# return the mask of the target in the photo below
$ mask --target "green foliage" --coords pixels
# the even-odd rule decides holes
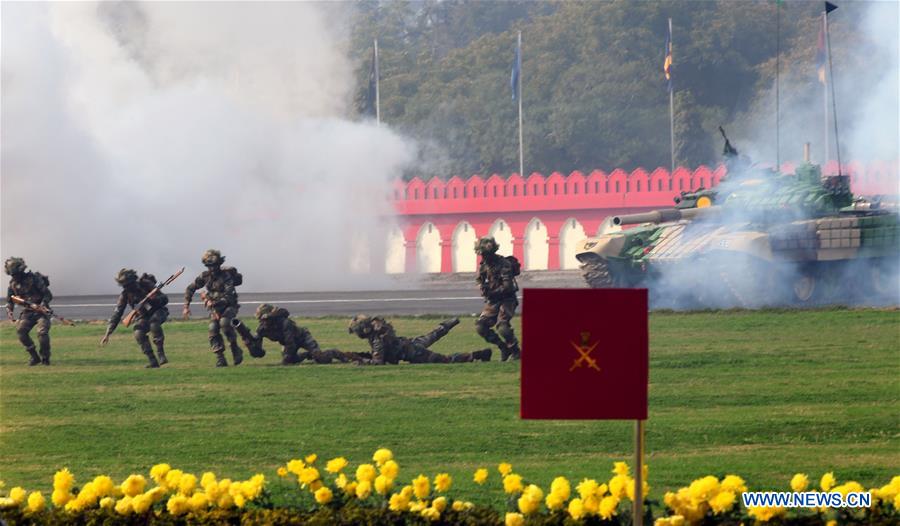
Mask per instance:
[[[422,157],[409,176],[507,174],[518,171],[517,105],[510,97],[509,79],[518,29],[523,33],[523,77],[525,172],[539,172],[670,166],[669,101],[662,69],[668,17],[673,19],[674,82],[676,89],[676,161],[689,166],[717,162],[720,148],[717,125],[733,129],[739,151],[745,139],[775,134],[752,128],[743,123],[762,114],[774,114],[772,88],[776,48],[775,3],[719,1],[603,2],[477,2],[429,0],[414,2],[387,1],[362,4],[354,31],[354,51],[366,59],[359,69],[359,87],[366,89],[372,37],[380,39],[382,120],[422,142]],[[781,4],[782,75],[790,79],[791,89],[784,92],[783,118],[799,120],[792,129],[818,129],[822,115],[791,115],[789,108],[822,93],[816,80],[814,60],[821,4],[812,2]],[[844,9],[837,33],[849,34],[861,10]],[[846,61],[859,60],[866,49],[864,36],[848,37],[859,51]],[[796,143],[817,137],[787,137],[791,151],[801,151]]]

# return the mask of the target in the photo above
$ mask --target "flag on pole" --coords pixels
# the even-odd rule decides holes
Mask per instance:
[[[672,55],[671,32],[671,24],[669,27],[665,48],[664,72],[667,83],[667,88],[669,92],[672,92],[673,88],[671,73],[671,69],[673,60]]]
[[[826,84],[826,64],[825,41],[825,20],[823,18],[818,37],[816,56],[816,61],[819,83]]]
[[[373,46],[372,58],[371,60],[365,104],[365,111],[367,114],[376,115],[377,79],[377,67],[375,51]]]
[[[512,100],[517,100],[518,96],[518,87],[521,68],[521,53],[520,44],[517,43],[514,60],[512,67],[510,81]]]
[[[826,15],[838,8],[838,6],[827,1],[825,1],[825,9]]]

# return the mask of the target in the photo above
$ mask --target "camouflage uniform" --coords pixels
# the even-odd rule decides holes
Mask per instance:
[[[6,260],[5,269],[10,278],[7,294],[7,302],[6,306],[9,319],[13,319],[15,305],[12,300],[12,296],[19,296],[31,303],[48,307],[53,297],[49,287],[49,279],[43,275],[37,272],[26,271],[27,267],[23,259],[14,257]],[[49,333],[51,322],[50,316],[26,307],[20,313],[16,325],[18,339],[25,348],[30,357],[29,365],[33,366],[39,364],[50,365],[51,348]],[[37,333],[40,355],[36,352],[34,343],[28,333],[37,325]]]
[[[207,250],[202,257],[202,262],[208,268],[186,287],[184,298],[184,309],[188,310],[195,291],[202,288],[206,289],[205,305],[210,313],[210,319],[208,335],[212,352],[217,355],[216,367],[224,367],[228,365],[224,355],[225,349],[222,332],[228,340],[235,366],[243,362],[243,353],[237,342],[237,337],[233,323],[240,307],[235,287],[242,284],[242,276],[234,267],[221,267],[225,259],[218,250]]]
[[[518,359],[520,355],[520,348],[510,322],[514,315],[518,304],[516,293],[518,288],[515,278],[516,272],[510,259],[497,255],[498,245],[492,237],[485,237],[476,242],[475,249],[476,253],[482,256],[476,280],[480,284],[481,293],[485,300],[484,308],[476,322],[476,332],[490,343],[499,346],[501,353],[501,360],[505,361],[510,358]],[[496,326],[496,332],[492,329]]]
[[[333,361],[343,362],[356,361],[372,357],[366,353],[365,357],[358,353],[345,353],[335,349],[321,350],[318,344],[309,331],[305,328],[297,326],[286,309],[280,308],[267,304],[261,304],[254,315],[259,321],[259,325],[256,331],[255,339],[261,342],[263,337],[268,338],[282,345],[282,365],[298,364],[307,358],[321,364],[327,364]],[[299,348],[305,349],[304,353],[298,353]]]
[[[156,368],[168,362],[164,349],[164,336],[162,325],[168,318],[169,312],[166,306],[168,302],[168,297],[160,291],[145,303],[140,313],[136,315],[133,326],[134,336],[143,353],[147,356],[149,363],[147,368]],[[116,281],[123,289],[119,296],[113,314],[108,323],[106,334],[102,343],[114,332],[123,316],[126,306],[134,308],[156,287],[156,279],[153,275],[145,273],[138,278],[137,273],[131,269],[121,269],[116,277]],[[157,349],[158,359],[154,355],[148,333],[152,336],[152,340]]]
[[[401,361],[407,361],[411,363],[435,363],[468,362],[476,360],[490,361],[491,350],[487,349],[470,353],[458,353],[448,356],[436,353],[427,348],[448,333],[450,329],[459,323],[458,319],[447,320],[441,323],[431,332],[411,339],[397,336],[391,324],[380,317],[370,317],[363,315],[359,315],[351,320],[348,332],[356,334],[359,338],[368,340],[372,353],[371,359],[359,363],[379,365],[388,364],[397,364]]]

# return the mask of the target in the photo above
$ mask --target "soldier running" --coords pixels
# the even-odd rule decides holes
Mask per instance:
[[[260,344],[263,337],[268,338],[282,345],[282,365],[298,364],[307,358],[321,364],[327,364],[336,361],[344,363],[372,358],[370,353],[345,353],[335,349],[321,350],[317,342],[306,328],[300,327],[290,318],[290,314],[286,309],[267,304],[261,304],[257,309],[255,315],[259,322],[255,337]],[[301,347],[305,352],[297,353]]]
[[[169,312],[166,306],[169,298],[159,290],[154,294],[140,307],[140,303],[157,287],[156,279],[153,275],[145,273],[139,277],[133,269],[122,268],[114,279],[122,288],[113,313],[108,323],[106,332],[100,342],[101,346],[106,345],[122,319],[126,307],[139,308],[133,329],[135,338],[143,353],[147,356],[149,363],[146,368],[157,368],[169,362],[164,351],[164,336],[162,325],[168,318]],[[157,352],[155,357],[148,334],[152,336]]]
[[[16,257],[11,257],[5,261],[5,272],[10,276],[10,280],[7,293],[7,312],[9,320],[14,321],[14,306],[13,295],[21,298],[33,306],[25,306],[19,315],[16,325],[18,339],[25,348],[30,357],[28,365],[33,366],[40,364],[50,366],[51,349],[49,333],[51,325],[51,314],[31,307],[35,306],[42,307],[49,312],[49,304],[53,297],[49,287],[49,279],[45,276],[38,272],[26,271],[27,267],[23,259]],[[40,355],[36,352],[34,343],[28,334],[35,325],[38,329],[37,333]]]
[[[518,288],[515,278],[520,272],[520,267],[517,259],[513,257],[504,257],[497,254],[499,246],[493,237],[483,237],[475,243],[475,252],[482,258],[476,280],[479,284],[485,303],[483,310],[476,322],[476,330],[486,341],[499,347],[502,361],[510,359],[519,359],[520,355],[519,345],[510,322],[518,305],[516,293]],[[496,326],[496,332],[492,329]]]
[[[379,316],[371,317],[364,315],[358,315],[350,321],[348,332],[355,334],[360,338],[368,340],[372,353],[371,359],[360,360],[359,363],[372,365],[397,364],[402,360],[412,363],[440,363],[482,361],[490,361],[491,349],[486,349],[469,353],[458,353],[448,356],[436,353],[427,349],[433,344],[448,333],[459,321],[458,317],[440,323],[437,328],[427,334],[410,339],[397,336],[392,325]]]
[[[210,314],[210,320],[208,333],[211,350],[216,356],[216,367],[228,367],[224,354],[225,349],[222,332],[228,340],[235,366],[239,365],[243,360],[243,353],[238,344],[236,334],[232,322],[235,318],[240,307],[235,287],[242,285],[242,276],[234,267],[222,267],[225,259],[218,250],[206,250],[202,257],[202,263],[208,268],[188,285],[185,291],[183,313],[185,320],[191,317],[190,304],[196,290],[205,288],[207,292],[200,294]]]

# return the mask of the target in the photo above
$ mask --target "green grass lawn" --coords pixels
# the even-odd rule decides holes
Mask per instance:
[[[525,479],[547,486],[554,476],[610,478],[611,461],[632,458],[633,422],[523,421],[518,418],[518,363],[505,363],[360,367],[349,365],[308,365],[281,367],[277,348],[269,342],[267,356],[236,368],[216,369],[207,345],[205,321],[166,323],[168,366],[148,371],[128,328],[120,328],[107,348],[97,348],[104,325],[53,326],[53,367],[30,367],[9,323],[0,327],[0,477],[8,484],[49,491],[54,470],[67,465],[80,481],[101,473],[120,479],[162,461],[198,474],[207,469],[236,479],[260,472],[275,480],[275,468],[292,458],[314,452],[322,459],[343,455],[354,465],[368,460],[377,447],[392,448],[401,467],[400,479],[446,471],[455,477],[455,494],[480,502],[501,501],[495,465],[508,460]],[[755,489],[784,489],[794,472],[806,472],[812,478],[833,470],[839,480],[855,479],[866,485],[886,483],[900,468],[900,310],[815,310],[787,311],[651,314],[650,415],[646,428],[652,499],[701,475],[738,473]],[[324,346],[363,351],[365,343],[347,334],[345,319],[300,320]],[[468,318],[434,348],[443,353],[483,347]],[[417,335],[435,326],[436,318],[393,319],[400,334]],[[491,491],[477,491],[470,474],[481,465],[492,468]],[[271,485],[278,499],[290,499],[290,485],[277,479]]]

